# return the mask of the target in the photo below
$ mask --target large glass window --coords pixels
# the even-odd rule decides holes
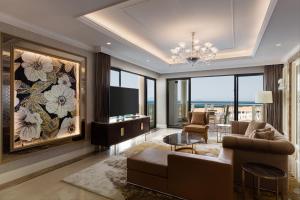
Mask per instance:
[[[116,87],[120,86],[120,71],[114,70],[110,70],[110,86],[116,86]]]
[[[262,104],[256,104],[255,101],[255,97],[258,91],[263,91],[263,75],[256,75],[254,76],[239,76],[238,79],[238,120],[241,121],[262,120],[263,120],[262,112],[263,106]]]
[[[155,95],[156,95],[155,91],[156,83],[155,85],[155,80],[153,79],[146,78],[146,110],[145,114],[148,116],[150,116],[150,126],[151,128],[155,128],[156,118],[156,107],[155,109],[156,103],[156,99]]]
[[[260,104],[256,104],[254,100],[256,95],[259,91],[263,91],[263,74],[251,74],[249,75],[233,75],[225,76],[203,77],[179,79],[171,79],[167,81],[168,85],[168,127],[180,127],[186,119],[186,108],[191,111],[208,112],[210,124],[227,123],[234,120],[246,121],[257,120],[262,120],[262,112],[263,106]],[[189,93],[189,80],[190,82],[190,96]]]
[[[139,89],[140,87],[140,78],[144,78],[140,76],[135,74],[123,71],[121,71],[121,87],[132,88]]]
[[[227,123],[232,120],[234,120],[234,76],[218,76],[214,77],[207,77],[191,78],[191,111],[200,111],[204,112],[204,111],[209,113],[209,119],[211,123]]]

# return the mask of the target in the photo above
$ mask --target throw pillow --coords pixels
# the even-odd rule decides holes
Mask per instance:
[[[256,130],[254,130],[250,135],[249,133],[248,138],[252,139],[255,138]]]
[[[264,129],[266,125],[266,122],[251,121],[248,126],[245,133],[245,136],[249,137],[250,134],[255,130],[260,129]]]
[[[262,132],[271,131],[271,128],[265,128],[261,129],[256,129],[256,132]]]
[[[192,115],[191,124],[205,125],[205,117],[206,113],[204,112],[193,112]]]
[[[274,139],[274,133],[275,135],[274,131],[257,132],[257,130],[254,137],[258,139],[275,140]]]

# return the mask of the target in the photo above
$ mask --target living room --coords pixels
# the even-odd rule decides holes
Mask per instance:
[[[101,200],[150,199],[164,200],[189,199],[193,200],[222,199],[300,199],[300,168],[299,164],[300,118],[300,0],[255,0],[251,1],[235,0],[126,0],[108,0],[98,1],[62,0],[58,1],[36,0],[17,1],[0,0],[0,52],[1,107],[0,152],[0,200],[27,199],[97,199]]]

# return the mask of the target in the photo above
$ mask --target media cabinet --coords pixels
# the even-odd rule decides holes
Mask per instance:
[[[150,131],[150,117],[146,116],[138,116],[140,117],[132,118],[126,118],[123,120],[119,121],[115,119],[108,122],[92,122],[91,131],[91,144],[103,147],[108,147],[133,138],[140,135],[145,134]]]

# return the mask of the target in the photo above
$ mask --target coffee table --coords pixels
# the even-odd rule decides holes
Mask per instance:
[[[178,151],[186,149],[188,149],[192,150],[192,153],[195,153],[194,146],[196,144],[201,143],[205,143],[205,139],[204,138],[201,134],[192,132],[184,132],[180,133],[176,133],[166,136],[163,138],[163,142],[170,145],[171,147],[171,152],[173,149],[173,145],[174,147],[174,151]],[[188,145],[191,145],[191,147],[188,147]],[[180,146],[179,147],[179,148],[176,147]]]

